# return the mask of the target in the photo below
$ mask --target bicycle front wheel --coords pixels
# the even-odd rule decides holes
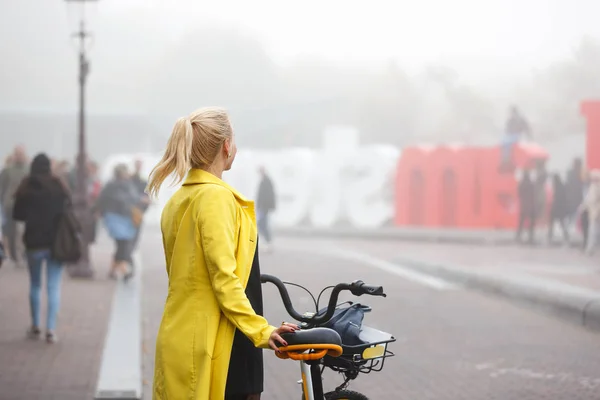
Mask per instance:
[[[370,400],[366,396],[360,393],[354,391],[346,390],[335,392],[330,392],[324,395],[326,400]]]

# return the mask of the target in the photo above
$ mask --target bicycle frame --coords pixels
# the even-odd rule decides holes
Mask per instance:
[[[300,361],[303,391],[304,395],[304,400],[324,400],[325,396],[322,381],[322,375],[320,365],[318,361],[314,361],[310,364],[305,361]]]

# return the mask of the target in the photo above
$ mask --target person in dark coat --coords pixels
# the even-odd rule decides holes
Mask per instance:
[[[534,192],[535,204],[535,213],[536,221],[542,220],[548,215],[546,214],[547,208],[547,194],[546,187],[548,179],[548,173],[546,169],[546,160],[540,159],[535,161],[536,166],[535,169]]]
[[[579,217],[580,227],[582,232],[583,238],[582,249],[584,252],[587,247],[589,227],[589,223],[590,223],[588,210],[585,207],[580,213],[578,213]],[[583,186],[583,198],[586,195],[590,185],[589,173],[585,170],[582,178]],[[577,211],[580,209],[579,205]]]
[[[569,242],[569,234],[567,221],[569,216],[569,201],[566,187],[563,183],[559,174],[553,174],[553,194],[549,220],[548,241],[552,243],[554,226],[557,221],[560,224],[563,234],[564,241]]]
[[[0,241],[0,267],[1,267],[5,257],[5,253],[3,244],[1,238]]]
[[[528,170],[525,170],[518,187],[519,205],[519,217],[517,233],[517,241],[521,241],[522,232],[525,222],[528,222],[529,239],[529,243],[533,243],[536,218],[536,204],[535,185]]]
[[[585,189],[585,183],[583,177],[583,163],[581,158],[575,159],[571,168],[568,172],[566,183],[567,206],[569,223],[573,223],[576,218],[578,207],[583,201],[583,196]]]
[[[22,182],[16,192],[13,213],[13,218],[17,221],[24,222],[24,243],[26,249],[30,280],[30,305],[32,324],[28,332],[28,336],[33,339],[37,339],[41,336],[40,323],[40,300],[42,280],[42,264],[46,265],[46,279],[48,302],[48,307],[46,329],[46,340],[50,343],[56,342],[57,338],[55,331],[57,316],[60,304],[60,296],[63,265],[52,257],[51,249],[55,239],[58,220],[65,207],[70,201],[70,193],[62,179],[51,173],[50,159],[44,154],[39,154],[32,161],[30,173]]]
[[[275,210],[276,206],[276,198],[273,184],[264,167],[260,167],[260,173],[262,178],[259,186],[256,204],[257,214],[257,223],[259,232],[264,238],[266,242],[266,249],[271,244],[272,239],[269,222],[269,214]]]

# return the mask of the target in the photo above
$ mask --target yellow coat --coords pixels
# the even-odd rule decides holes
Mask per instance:
[[[205,171],[192,169],[181,187],[167,203],[162,213],[161,224],[169,285],[163,316],[157,337],[153,394],[153,400],[224,400],[226,382],[235,329],[239,329],[258,347],[266,348],[271,334],[275,328],[253,310],[245,294],[256,246],[257,234],[254,203],[246,199],[219,178]]]

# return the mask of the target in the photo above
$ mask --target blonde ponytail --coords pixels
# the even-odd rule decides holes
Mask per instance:
[[[155,166],[150,175],[149,183],[146,189],[150,196],[156,197],[164,180],[174,173],[174,184],[180,183],[184,178],[190,168],[207,168],[214,162],[225,141],[232,138],[232,130],[227,113],[224,109],[216,107],[206,107],[197,110],[185,118],[181,118],[177,121],[167,144],[167,148],[160,162]]]
[[[175,173],[173,180],[173,184],[181,182],[187,173],[190,167],[190,161],[192,149],[193,135],[194,135],[191,121],[187,118],[180,118],[175,124],[171,135],[167,144],[166,150],[161,160],[153,169],[151,173],[148,185],[146,190],[150,196],[156,197],[163,183],[171,174]]]

